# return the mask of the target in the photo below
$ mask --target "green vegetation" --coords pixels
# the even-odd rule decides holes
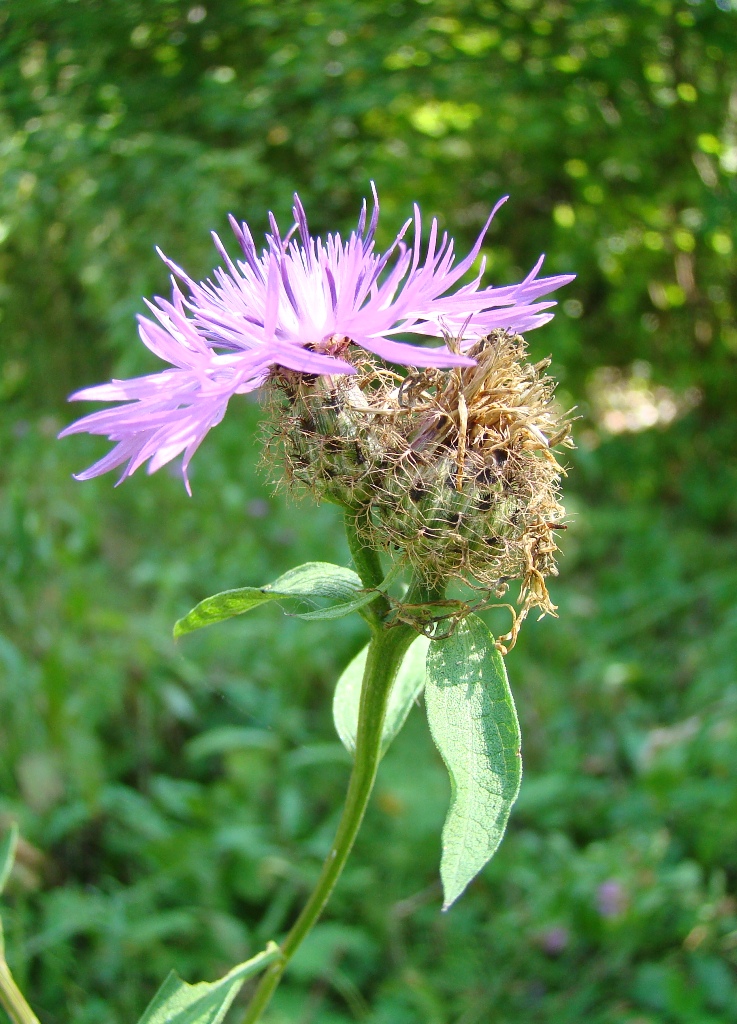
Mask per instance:
[[[76,0],[2,0],[0,64],[0,824],[20,823],[19,861],[6,889],[3,919],[9,966],[44,1024],[133,1024],[172,967],[188,982],[218,979],[284,932],[311,888],[333,832],[350,762],[331,725],[334,682],[368,637],[361,618],[304,622],[270,605],[173,642],[172,624],[209,593],[265,583],[303,561],[349,562],[333,508],[289,504],[257,469],[260,408],[237,399],[192,464],[192,500],[173,473],[77,484],[69,476],[105,450],[94,438],[53,439],[72,415],[63,398],[76,387],[154,367],[134,334],[141,298],[169,287],[153,244],[198,275],[216,263],[208,232],[226,233],[229,210],[265,229],[268,208],[284,219],[297,187],[314,229],[349,228],[373,177],[382,201],[381,244],[388,242],[416,199],[466,246],[501,193],[512,193],[487,240],[490,279],[514,281],[546,250],[550,271],[576,271],[554,323],[528,338],[537,357],[553,353],[563,403],[581,412],[567,490],[571,521],[553,594],[561,619],[527,624],[506,663],[524,737],[525,775],[506,838],[492,862],[447,915],[440,912],[439,835],[449,796],[448,776],[416,711],[382,762],[374,800],[348,868],[324,919],[296,959],[267,1016],[267,1024],[528,1024],[734,1024],[737,1020],[737,566],[736,402],[737,12],[725,2],[562,0],[251,0]]]

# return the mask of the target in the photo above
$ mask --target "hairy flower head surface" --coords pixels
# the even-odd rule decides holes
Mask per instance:
[[[275,428],[268,450],[268,464],[283,463],[287,486],[342,505],[354,513],[358,532],[369,546],[400,557],[431,587],[458,580],[501,600],[511,579],[522,582],[511,640],[531,607],[553,615],[545,580],[556,573],[557,532],[566,528],[559,492],[563,470],[554,449],[571,447],[571,418],[554,401],[555,382],[546,372],[550,359],[530,363],[524,337],[497,329],[468,349],[476,363],[469,367],[417,370],[401,376],[367,356],[358,365],[356,378],[339,377],[309,382],[285,370],[275,381]]]

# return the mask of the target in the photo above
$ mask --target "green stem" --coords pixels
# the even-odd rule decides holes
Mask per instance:
[[[318,919],[334,888],[347,860],[363,818],[374,783],[381,754],[381,737],[389,693],[404,656],[416,634],[411,627],[402,624],[389,628],[375,628],[369,648],[362,686],[354,764],[343,811],[334,841],[310,898],[281,946],[283,958],[269,968],[262,978],[247,1009],[242,1024],[256,1024],[270,1001],[287,964]]]
[[[357,524],[358,516],[362,513],[346,510],[344,514],[345,529],[351,555],[357,572],[366,588],[379,588],[385,577],[379,555],[376,549],[367,545],[361,540]],[[389,610],[389,603],[382,593],[360,612],[373,628],[380,626]]]
[[[26,1001],[16,984],[4,959],[0,959],[0,1004],[8,1015],[13,1024],[39,1024],[38,1019]]]

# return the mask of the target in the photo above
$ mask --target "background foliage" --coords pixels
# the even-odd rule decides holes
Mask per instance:
[[[168,288],[154,242],[196,275],[214,266],[209,229],[225,232],[227,211],[246,217],[258,234],[270,209],[284,219],[298,187],[314,229],[348,228],[373,177],[382,199],[381,243],[389,241],[416,199],[467,247],[499,194],[512,193],[487,240],[491,279],[511,282],[547,250],[549,271],[576,271],[555,322],[530,338],[535,356],[552,352],[564,402],[582,413],[568,487],[571,515],[560,579],[552,590],[562,618],[527,626],[508,664],[523,727],[526,776],[502,850],[455,909],[441,916],[437,869],[448,782],[417,712],[382,764],[377,794],[350,867],[326,916],[296,962],[267,1019],[298,1024],[475,1024],[519,1021],[606,1024],[726,1024],[737,1020],[737,821],[736,416],[737,13],[728,1],[482,0],[220,0],[207,6],[171,0],[2,0],[0,119],[0,817],[21,823],[23,842],[5,913],[11,963],[44,1023],[133,1022],[172,965],[190,980],[215,977],[283,931],[309,887],[329,842],[349,767],[329,720],[332,685],[365,638],[361,622],[300,623],[271,608],[174,645],[170,624],[207,592],[268,580],[306,559],[347,560],[332,509],[288,505],[256,470],[259,408],[237,401],[194,464],[192,501],[173,475],[138,476],[115,492],[110,478],[77,485],[69,477],[104,449],[91,439],[53,440],[70,415],[63,398],[75,387],[153,367],[136,341],[133,319],[143,296]]]

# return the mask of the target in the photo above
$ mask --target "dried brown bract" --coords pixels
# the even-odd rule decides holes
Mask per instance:
[[[360,355],[355,376],[313,378],[282,371],[272,378],[276,427],[267,449],[267,459],[279,454],[288,484],[358,511],[360,527],[371,545],[401,554],[430,585],[460,580],[502,599],[511,580],[520,578],[519,610],[510,640],[530,607],[554,614],[544,580],[555,572],[556,532],[563,527],[564,510],[557,498],[563,470],[552,449],[571,445],[570,420],[554,405],[554,382],[545,372],[549,362],[528,363],[524,338],[497,330],[467,351],[477,362],[476,367],[411,372],[404,378]]]

